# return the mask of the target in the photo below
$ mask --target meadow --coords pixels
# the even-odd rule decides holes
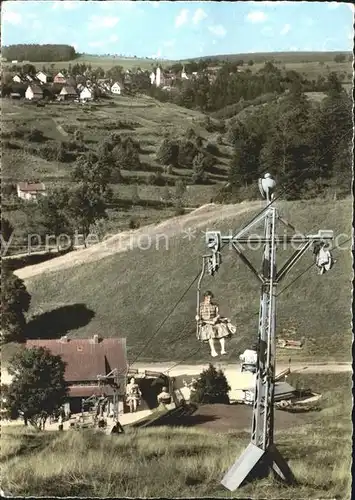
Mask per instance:
[[[126,170],[121,171],[125,179],[124,183],[110,185],[116,198],[120,199],[120,206],[109,211],[109,218],[105,229],[110,232],[127,229],[130,220],[139,221],[140,225],[159,222],[174,215],[173,201],[175,192],[174,184],[178,179],[190,184],[184,195],[184,203],[186,207],[196,207],[209,201],[215,195],[218,188],[226,180],[229,160],[232,153],[231,145],[225,142],[217,147],[216,164],[208,175],[208,182],[204,185],[193,185],[190,181],[192,168],[176,168],[170,173],[164,174],[169,190],[167,199],[167,188],[163,185],[152,185],[148,177],[157,172],[163,173],[163,167],[156,161],[156,153],[166,132],[180,139],[190,127],[203,138],[203,147],[210,143],[216,145],[217,133],[210,133],[204,127],[204,114],[170,104],[161,103],[146,96],[128,97],[121,96],[110,100],[83,106],[76,103],[67,105],[59,103],[47,105],[43,108],[29,105],[7,99],[2,99],[2,109],[3,115],[2,132],[9,140],[5,142],[2,154],[2,182],[15,184],[20,181],[38,179],[45,183],[47,189],[70,184],[73,162],[63,162],[44,159],[28,150],[28,139],[19,137],[15,138],[14,133],[21,128],[28,131],[34,127],[43,133],[46,143],[50,145],[73,140],[74,130],[82,130],[84,137],[84,143],[94,152],[100,143],[114,131],[119,130],[121,136],[129,136],[140,143],[141,169],[132,171]],[[5,199],[3,213],[15,227],[22,227],[26,216],[21,209],[12,206],[8,207]],[[122,124],[128,124],[127,128],[120,129]],[[132,197],[136,197],[136,202],[132,205]]]
[[[272,476],[249,483],[232,493],[224,489],[220,484],[222,477],[247,445],[250,437],[248,429],[231,431],[226,433],[207,431],[202,425],[193,427],[160,427],[148,429],[127,429],[125,435],[107,436],[97,433],[70,431],[63,433],[57,431],[41,433],[22,426],[3,426],[1,444],[2,488],[16,496],[42,496],[133,497],[198,498],[297,498],[350,498],[351,478],[351,374],[295,375],[290,376],[290,383],[305,385],[322,394],[319,411],[297,414],[297,423],[291,428],[276,429],[275,441],[281,452],[288,461],[297,481],[296,486],[286,487],[276,482]]]
[[[106,241],[90,248],[17,271],[18,276],[23,279],[32,297],[31,306],[28,316],[30,330],[38,337],[58,337],[66,333],[73,337],[87,338],[100,331],[107,337],[125,334],[130,362],[138,356],[138,362],[170,361],[177,362],[187,358],[192,362],[206,359],[207,349],[195,339],[196,277],[202,268],[201,256],[206,252],[203,231],[217,229],[227,234],[234,233],[252,218],[260,209],[262,202],[255,201],[238,205],[208,205],[188,214],[137,230],[119,233]],[[317,274],[311,251],[307,252],[279,286],[277,312],[277,336],[306,341],[301,351],[280,351],[280,360],[287,360],[290,355],[294,361],[349,361],[351,357],[351,200],[316,200],[278,203],[279,213],[293,224],[299,232],[314,233],[318,228],[333,229],[342,248],[333,251],[337,263],[331,271],[323,276]],[[223,314],[237,326],[237,333],[229,342],[227,361],[235,360],[256,336],[259,306],[259,284],[249,270],[231,250],[224,249],[222,267],[215,277],[205,276],[202,288],[212,290]],[[261,258],[261,250],[245,249],[246,255],[258,269]],[[279,266],[286,261],[292,250],[279,248]],[[6,351],[11,345],[3,347],[3,358],[6,359]],[[175,307],[189,285],[189,290]],[[282,225],[278,231],[283,234]]]

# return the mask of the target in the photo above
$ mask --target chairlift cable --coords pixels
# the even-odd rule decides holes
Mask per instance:
[[[179,365],[196,354],[200,351],[202,347],[201,346],[197,349],[193,350],[193,352],[190,351],[190,353],[188,355],[178,362],[169,367],[164,373],[167,374],[175,367]]]
[[[278,297],[287,289],[293,284],[310,269],[315,265],[315,262],[312,262],[308,267],[293,280],[280,291],[276,296],[277,297]],[[349,241],[353,239],[351,238],[349,238],[342,242],[338,245],[333,248],[332,249],[332,250],[337,249],[341,245],[348,242]]]
[[[191,288],[200,275],[200,271],[195,277],[190,284],[183,293],[173,307],[165,317],[158,327],[150,337],[142,349],[129,366],[130,367],[134,364],[151,342],[156,335],[172,314],[180,303]]]
[[[200,271],[185,291],[168,314],[160,324],[136,357],[133,361],[129,366],[128,369],[134,364],[144,351],[172,314],[200,275]],[[316,166],[316,161],[311,166],[305,169],[292,181],[287,184],[278,195],[273,198],[267,205],[248,222],[248,225],[252,223],[258,217],[262,214],[282,196],[291,186],[295,184],[295,181],[302,177],[305,173]],[[350,129],[339,139],[339,143],[347,136],[349,132],[353,132],[353,129]],[[328,152],[330,149],[329,147],[317,160],[317,162],[323,158]],[[221,246],[221,250],[228,244],[226,243]],[[191,260],[189,263],[193,262]],[[281,290],[284,291],[285,289]]]

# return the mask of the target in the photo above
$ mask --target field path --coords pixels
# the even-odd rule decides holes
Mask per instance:
[[[61,125],[57,124],[56,120],[53,117],[53,122],[55,123],[56,127],[60,134],[61,133],[63,136],[67,137],[68,135],[67,131],[66,133],[65,131]]]
[[[220,221],[230,219],[233,221],[233,217],[259,209],[264,206],[263,201],[256,201],[235,205],[224,205],[208,204],[200,207],[185,215],[169,219],[158,224],[152,224],[136,230],[125,231],[106,237],[105,241],[92,245],[85,249],[75,251],[39,264],[22,268],[16,271],[16,275],[22,279],[28,279],[40,274],[53,272],[97,261],[115,254],[139,248],[141,238],[149,238],[151,243],[159,242],[163,235],[167,239],[176,237],[180,235],[185,239],[188,232],[204,228],[210,224],[214,225]]]

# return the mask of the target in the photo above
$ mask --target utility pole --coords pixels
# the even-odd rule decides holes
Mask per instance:
[[[287,463],[274,444],[274,397],[276,340],[275,336],[276,322],[276,290],[277,286],[290,270],[314,243],[333,240],[333,230],[319,230],[317,234],[305,235],[300,233],[280,238],[276,233],[278,221],[296,233],[295,228],[280,216],[272,201],[276,184],[269,174],[265,174],[264,178],[259,180],[259,188],[262,195],[266,200],[266,205],[264,210],[234,236],[224,236],[218,231],[211,231],[206,233],[206,244],[213,251],[207,260],[207,267],[209,274],[214,275],[221,263],[221,255],[222,243],[231,245],[242,260],[253,273],[261,285],[258,333],[258,356],[251,431],[251,437],[249,445],[224,476],[221,484],[230,491],[234,491],[246,481],[268,473],[270,469],[285,483],[290,484],[295,483],[295,479]],[[243,244],[264,244],[261,271],[257,271],[239,246]],[[276,263],[276,252],[278,243],[294,244],[298,246],[293,254],[277,272]],[[264,220],[264,237],[247,237],[247,233]]]

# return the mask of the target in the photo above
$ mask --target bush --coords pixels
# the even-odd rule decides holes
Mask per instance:
[[[130,138],[128,138],[120,144],[117,144],[114,148],[112,152],[112,157],[114,162],[116,162],[116,166],[123,169],[128,170],[138,170],[141,168],[141,164],[139,154],[137,148],[137,144],[133,142]]]
[[[182,141],[179,142],[179,145],[178,162],[180,166],[188,168],[192,168],[193,159],[199,152],[197,148],[193,142],[189,141],[182,140]]]
[[[179,147],[178,143],[176,141],[166,138],[162,142],[156,155],[157,160],[160,164],[165,165],[172,164],[170,165],[176,166],[178,161]]]
[[[27,135],[27,140],[33,142],[42,142],[46,139],[45,138],[42,131],[38,129],[34,128],[31,128]]]
[[[219,153],[219,151],[218,146],[210,142],[208,142],[205,148],[207,152],[213,155],[218,155]]]
[[[205,169],[205,161],[206,159],[203,153],[198,153],[195,157],[193,161],[193,171],[191,179],[194,184],[202,183],[205,182],[206,178]]]
[[[178,198],[176,201],[175,206],[175,216],[179,216],[184,215],[185,212],[182,200],[180,199],[182,198]]]
[[[205,170],[210,170],[216,165],[217,161],[215,157],[209,154],[206,154],[204,158],[204,166]]]
[[[147,183],[150,185],[165,186],[166,184],[165,180],[161,172],[156,172],[155,174],[151,174],[147,179]]]
[[[193,128],[192,129],[191,127],[187,129],[185,135],[188,140],[189,140],[193,139],[196,135],[196,134]]]
[[[70,134],[74,134],[74,138],[77,131],[80,132],[77,129],[76,125],[69,124],[66,124],[62,125],[62,127],[66,132]],[[76,138],[75,140],[77,140]]]
[[[4,149],[8,149],[17,150],[22,149],[18,144],[5,140],[7,141],[2,141],[2,145]]]
[[[30,133],[27,131],[22,127],[19,128],[11,132],[10,136],[14,137],[15,138],[24,138],[26,134]]]
[[[135,218],[130,218],[129,223],[129,229],[138,229],[140,226],[139,220],[138,220]]]
[[[168,165],[167,167],[166,165],[165,172],[168,175],[172,175],[174,171],[173,165]]]
[[[218,372],[215,367],[209,363],[209,367],[200,374],[200,376],[193,386],[193,390],[191,393],[191,402],[202,404],[228,404],[230,403],[228,394],[231,389],[224,374],[219,368]]]
[[[222,145],[223,143],[223,137],[222,135],[218,135],[216,141],[218,145]]]
[[[203,141],[202,137],[198,136],[197,136],[195,140],[195,143],[198,148],[201,148],[203,145]]]

